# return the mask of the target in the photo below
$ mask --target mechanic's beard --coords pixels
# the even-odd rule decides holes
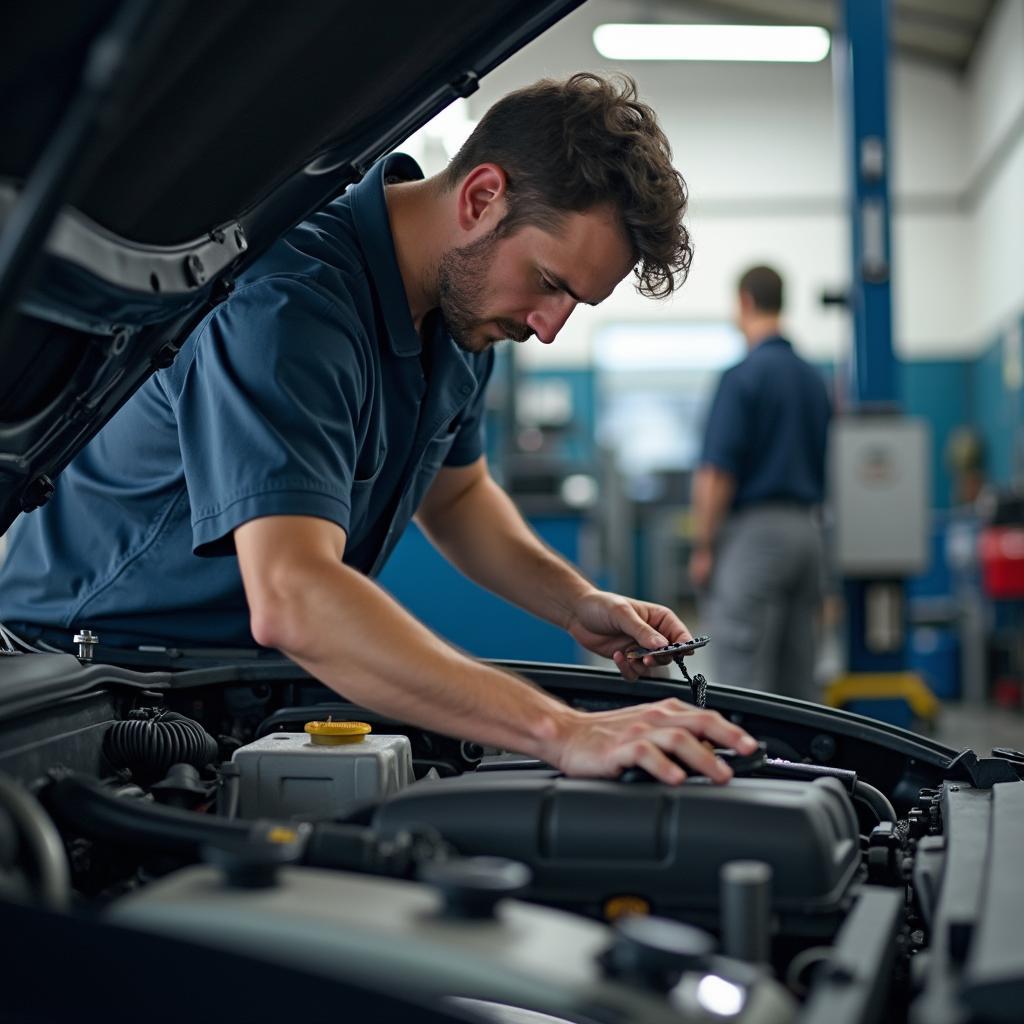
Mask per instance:
[[[466,246],[450,250],[441,257],[438,273],[439,306],[448,330],[457,344],[465,351],[474,353],[483,351],[493,343],[480,335],[481,326],[489,323],[495,325],[511,340],[525,341],[534,333],[529,327],[511,320],[484,316],[486,284],[499,238],[495,232],[491,233]]]

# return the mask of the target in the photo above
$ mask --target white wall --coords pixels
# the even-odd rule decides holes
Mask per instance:
[[[967,74],[969,179],[966,199],[972,222],[975,261],[973,269],[970,335],[978,346],[983,348],[1010,319],[1024,311],[1024,0],[1001,0],[988,22]]]
[[[1024,100],[1024,2],[1020,0],[999,0],[985,27],[967,74],[970,103],[969,144],[970,170],[973,174],[987,159],[1019,118]]]

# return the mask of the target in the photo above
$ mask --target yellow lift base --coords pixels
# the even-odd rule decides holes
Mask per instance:
[[[930,725],[937,719],[940,705],[938,700],[919,674],[912,672],[896,672],[892,673],[854,673],[838,677],[825,688],[824,703],[838,709],[856,700],[904,700],[916,718]]]

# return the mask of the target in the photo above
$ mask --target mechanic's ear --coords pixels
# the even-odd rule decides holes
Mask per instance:
[[[507,210],[507,179],[504,170],[495,163],[485,163],[475,167],[468,173],[459,186],[457,196],[457,215],[459,227],[464,231],[480,235],[486,234],[493,230],[504,217]]]

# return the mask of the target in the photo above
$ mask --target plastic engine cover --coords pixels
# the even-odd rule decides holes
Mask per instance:
[[[654,913],[716,924],[721,864],[737,858],[766,861],[773,868],[772,903],[775,914],[792,914],[795,930],[811,935],[828,926],[825,919],[839,911],[860,861],[857,816],[841,784],[831,778],[807,782],[739,778],[722,787],[694,779],[677,787],[566,779],[523,770],[417,783],[382,804],[373,823],[385,836],[418,823],[431,824],[464,855],[500,855],[527,863],[535,873],[530,898],[600,916],[607,900],[619,894],[646,899]]]
[[[422,996],[484,1000],[503,1009],[502,1021],[572,1020],[608,1024],[709,1024],[788,1024],[796,1018],[791,999],[769,975],[746,966],[716,962],[713,970],[728,974],[736,999],[732,1014],[710,1013],[699,984],[709,968],[695,967],[669,996],[605,976],[600,957],[614,938],[610,928],[571,914],[510,899],[499,902],[492,917],[467,919],[443,913],[443,896],[430,885],[301,867],[280,868],[275,883],[259,889],[234,887],[214,867],[202,865],[179,870],[112,904],[106,916],[121,925],[244,952],[328,977],[353,978]],[[348,1021],[343,1004],[334,1011],[337,1021]],[[296,993],[297,1018],[304,1014],[301,993]],[[316,1020],[324,1020],[325,1007],[312,1009]],[[469,1020],[495,1019],[466,1012]],[[742,966],[744,981],[734,970]]]

